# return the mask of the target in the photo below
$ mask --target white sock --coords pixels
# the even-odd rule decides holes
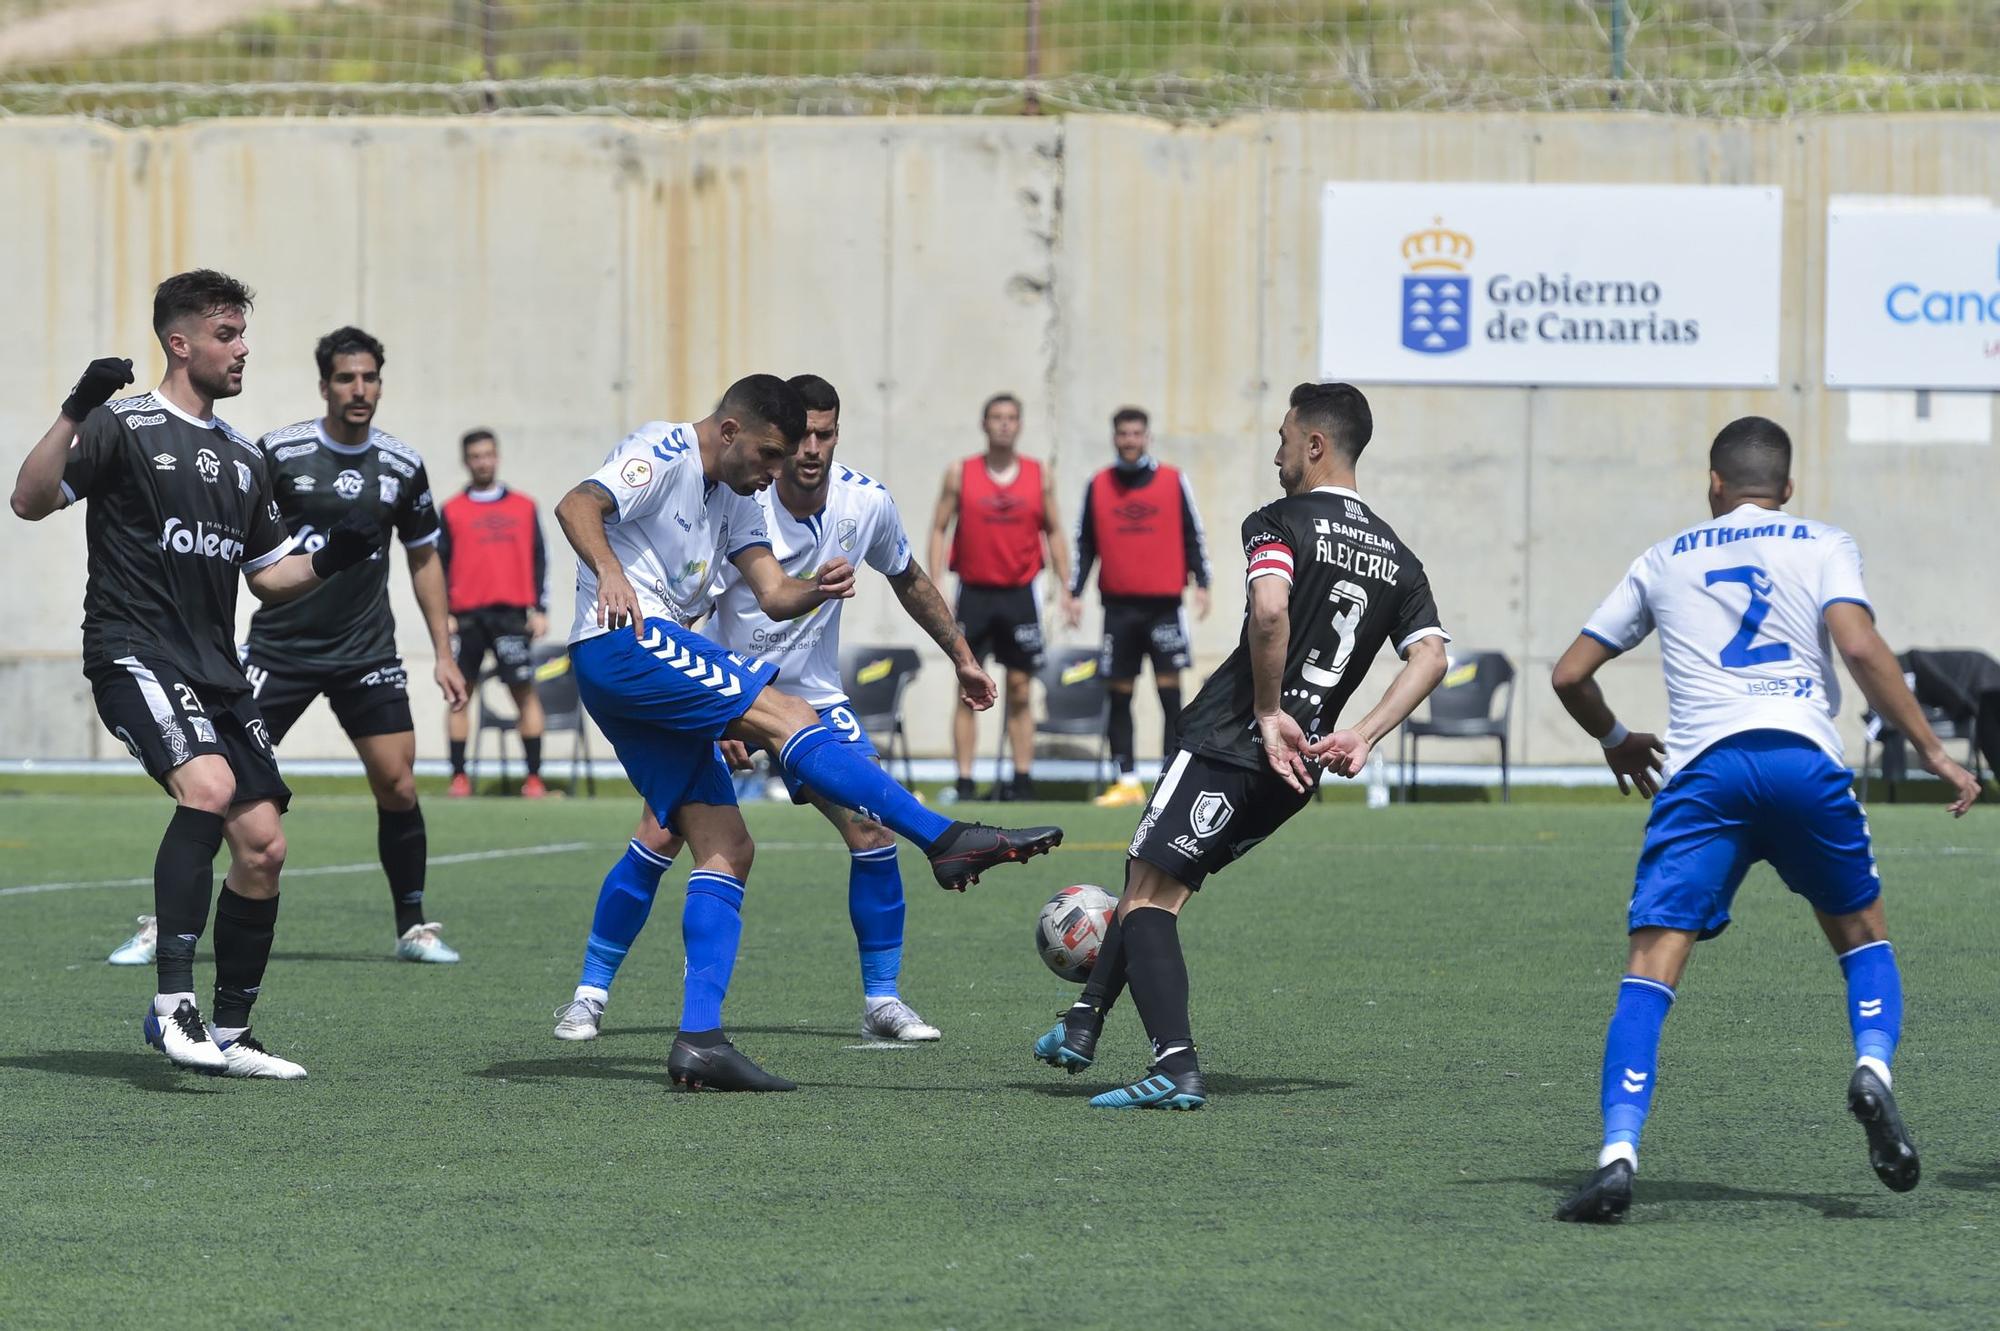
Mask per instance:
[[[182,992],[169,994],[156,994],[153,1000],[153,1009],[156,1016],[169,1018],[176,1010],[181,1001],[195,1003],[195,995],[191,992]]]
[[[865,996],[865,1011],[873,1011],[883,1006],[900,1001],[898,995],[881,995]]]
[[[1857,1066],[1866,1067],[1874,1071],[1883,1083],[1884,1087],[1892,1089],[1892,1076],[1889,1066],[1880,1059],[1873,1056],[1863,1056],[1857,1059]]]
[[[1602,1168],[1618,1160],[1623,1160],[1629,1164],[1636,1174],[1637,1160],[1636,1148],[1630,1142],[1607,1143],[1600,1152],[1598,1159],[1598,1168]]]
[[[210,1027],[211,1035],[218,1046],[232,1042],[238,1039],[250,1029],[248,1026],[239,1028]]]
[[[608,990],[593,986],[579,985],[576,989],[572,999],[577,1000],[590,999],[602,1006],[608,1004]]]

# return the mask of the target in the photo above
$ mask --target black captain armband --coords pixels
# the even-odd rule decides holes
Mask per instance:
[[[351,508],[327,531],[324,545],[310,556],[313,572],[323,581],[344,570],[366,561],[376,552],[382,537],[376,521],[357,508]]]

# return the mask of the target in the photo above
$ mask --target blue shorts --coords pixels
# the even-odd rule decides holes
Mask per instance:
[[[1824,914],[1839,916],[1859,911],[1878,899],[1880,886],[1865,815],[1850,787],[1851,774],[1807,738],[1782,731],[1758,730],[1723,739],[1699,755],[1655,797],[1637,870],[1628,923],[1631,930],[1652,926],[1695,931],[1707,939],[1727,928],[1732,899],[1751,865],[1768,861],[1788,888]]]
[[[776,676],[776,667],[759,659],[744,658],[681,626],[657,618],[647,620],[644,640],[622,629],[574,644],[570,650],[581,702],[614,748],[626,772],[662,826],[679,833],[673,814],[683,804],[736,805],[734,785],[714,743]]]
[[[848,704],[844,701],[817,708],[821,723],[837,740],[855,750],[858,755],[872,759],[878,759],[878,752]],[[810,802],[810,792],[788,771],[780,768],[780,773],[794,804],[806,804]]]

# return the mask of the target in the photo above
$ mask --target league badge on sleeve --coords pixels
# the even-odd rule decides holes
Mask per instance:
[[[641,488],[650,483],[652,471],[651,464],[644,458],[632,458],[625,463],[620,472],[620,478],[628,487]]]

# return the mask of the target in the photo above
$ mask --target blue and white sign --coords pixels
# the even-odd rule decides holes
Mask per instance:
[[[2000,390],[2000,214],[1987,199],[1836,196],[1828,202],[1825,312],[1825,383],[1832,387]]]
[[[1630,385],[1769,386],[1778,383],[1782,193],[1777,187],[1625,186],[1332,182],[1323,191],[1321,285],[1321,378],[1362,382],[1518,385]]]

